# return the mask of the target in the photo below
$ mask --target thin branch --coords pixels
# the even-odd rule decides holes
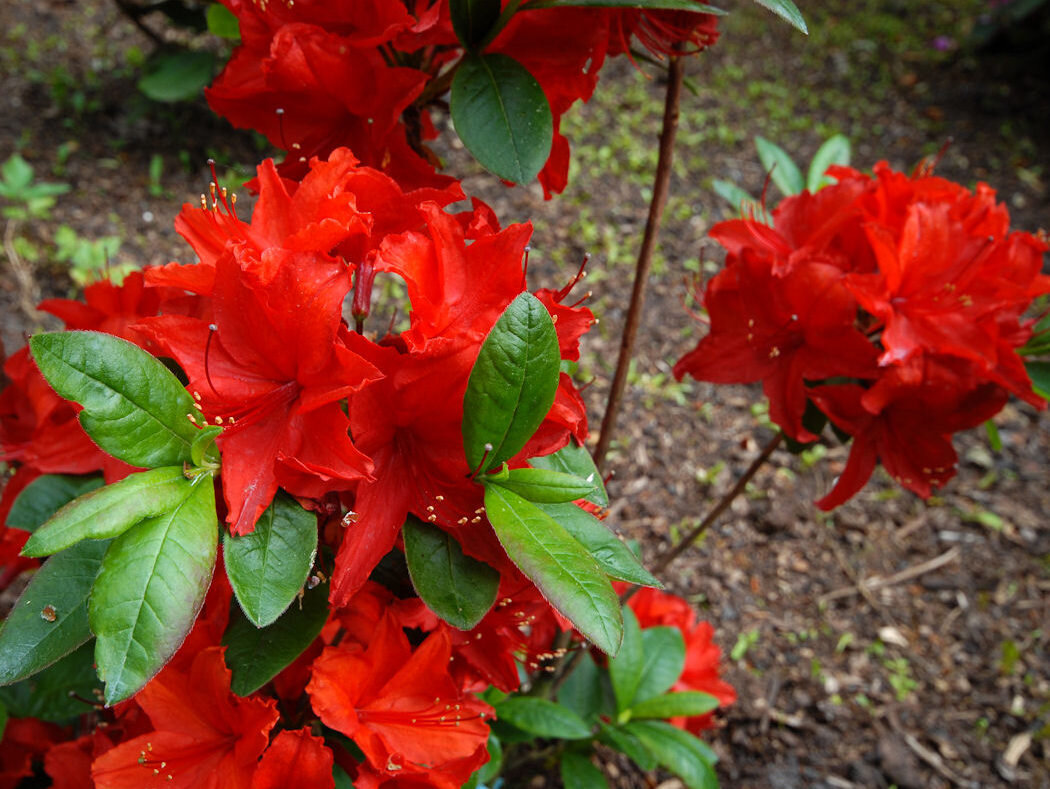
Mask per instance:
[[[644,305],[646,288],[662,216],[667,202],[673,159],[673,152],[678,123],[680,97],[684,74],[684,60],[680,57],[670,57],[668,79],[662,130],[659,143],[659,153],[652,198],[643,238],[636,265],[635,278],[621,341],[617,364],[607,401],[599,436],[593,455],[597,467],[601,470],[613,436]]]

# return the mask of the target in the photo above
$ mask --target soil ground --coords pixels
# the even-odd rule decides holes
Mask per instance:
[[[939,495],[925,503],[877,476],[853,502],[826,516],[812,506],[843,466],[848,449],[836,444],[800,457],[780,450],[700,544],[671,568],[670,589],[689,597],[715,626],[725,655],[725,675],[741,696],[710,735],[725,787],[1050,787],[1050,553],[1047,415],[1013,403],[996,418],[1003,449],[994,452],[982,431],[959,437],[960,473]],[[728,179],[758,194],[764,178],[750,139],[757,133],[779,142],[803,163],[835,131],[852,138],[855,166],[868,169],[880,158],[906,170],[950,141],[937,172],[965,183],[988,181],[1011,210],[1016,228],[1050,227],[1050,51],[1036,17],[977,53],[966,46],[973,21],[987,4],[973,1],[828,0],[800,3],[812,30],[806,39],[751,3],[733,3],[720,43],[688,66],[695,92],[684,96],[675,177],[633,373],[611,458],[612,525],[653,555],[696,523],[772,436],[756,388],[674,382],[669,369],[700,335],[687,310],[687,277],[717,270],[718,256],[704,232],[732,211],[711,192],[712,178]],[[9,353],[23,343],[23,334],[53,326],[31,307],[40,297],[74,292],[67,264],[56,261],[55,229],[68,224],[83,240],[115,235],[121,242],[114,263],[154,264],[190,259],[190,250],[171,229],[177,206],[205,189],[207,157],[216,158],[224,183],[241,183],[266,152],[252,135],[232,131],[200,102],[166,106],[149,103],[135,91],[136,65],[153,44],[103,1],[5,0],[0,6],[0,162],[18,149],[40,178],[73,187],[43,219],[6,222],[0,272],[0,335]],[[607,67],[593,102],[566,115],[564,130],[573,142],[573,173],[567,193],[546,203],[537,188],[507,190],[451,145],[443,152],[468,191],[489,201],[504,222],[532,220],[536,228],[529,274],[533,287],[566,282],[585,252],[593,253],[588,284],[600,325],[587,340],[580,370],[596,426],[614,361],[654,166],[664,84],[654,68]],[[610,756],[606,771],[621,786],[656,786],[660,775],[636,776]]]

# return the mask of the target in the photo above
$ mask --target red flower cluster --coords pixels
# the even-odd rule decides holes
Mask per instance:
[[[976,426],[1000,410],[1010,392],[1040,408],[1046,403],[1035,394],[1016,350],[1032,333],[1022,314],[1036,296],[1050,292],[1050,278],[1041,274],[1046,239],[1009,230],[1009,216],[990,188],[980,184],[974,192],[923,171],[910,177],[880,163],[871,177],[846,167],[829,171],[839,182],[819,192],[788,198],[774,211],[774,228],[750,219],[718,224],[711,233],[727,250],[726,268],[709,282],[704,298],[712,330],[675,367],[676,375],[723,383],[763,382],[773,420],[792,438],[806,443],[817,438],[802,422],[810,402],[853,439],[849,460],[832,491],[817,504],[828,510],[846,501],[863,487],[878,461],[904,486],[925,498],[954,475],[957,457],[950,440],[954,432]]]
[[[452,179],[435,174],[436,158],[423,143],[436,135],[427,106],[441,91],[435,80],[445,80],[464,51],[453,30],[448,0],[407,4],[378,0],[350,3],[327,0],[222,0],[240,23],[241,42],[221,75],[206,93],[211,108],[238,127],[256,129],[289,155],[281,166],[282,173],[300,177],[313,156],[327,157],[335,148],[348,146],[363,163],[387,173],[407,187],[447,186]],[[537,10],[525,9],[516,14],[485,51],[510,55],[527,68],[544,89],[554,117],[555,135],[549,160],[539,177],[547,195],[562,192],[567,184],[570,144],[558,131],[561,116],[578,100],[589,100],[606,56],[628,52],[632,35],[655,54],[697,52],[717,40],[716,16],[685,12],[558,8]]]

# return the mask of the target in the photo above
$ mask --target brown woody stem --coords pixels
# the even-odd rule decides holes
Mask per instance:
[[[607,401],[598,441],[593,453],[594,460],[598,468],[602,469],[606,453],[613,436],[644,305],[645,293],[662,216],[667,203],[673,158],[673,151],[679,116],[680,97],[684,74],[684,60],[674,55],[670,60],[662,129],[659,144],[659,152],[652,197],[643,238],[636,265],[635,278],[621,341],[617,364]]]

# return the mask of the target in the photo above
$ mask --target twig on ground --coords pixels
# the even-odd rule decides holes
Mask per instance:
[[[820,602],[824,603],[859,593],[867,598],[871,591],[889,587],[912,580],[926,573],[937,569],[956,560],[960,553],[958,547],[953,547],[945,553],[927,561],[913,566],[885,578],[875,576],[871,578],[857,580],[854,587],[838,589],[821,596]],[[847,574],[854,575],[851,569]]]
[[[899,733],[908,747],[922,760],[950,782],[965,789],[980,789],[980,784],[976,782],[959,775],[945,764],[944,760],[935,752],[926,747],[913,735],[904,728],[892,707],[887,713],[887,717],[893,729]]]

